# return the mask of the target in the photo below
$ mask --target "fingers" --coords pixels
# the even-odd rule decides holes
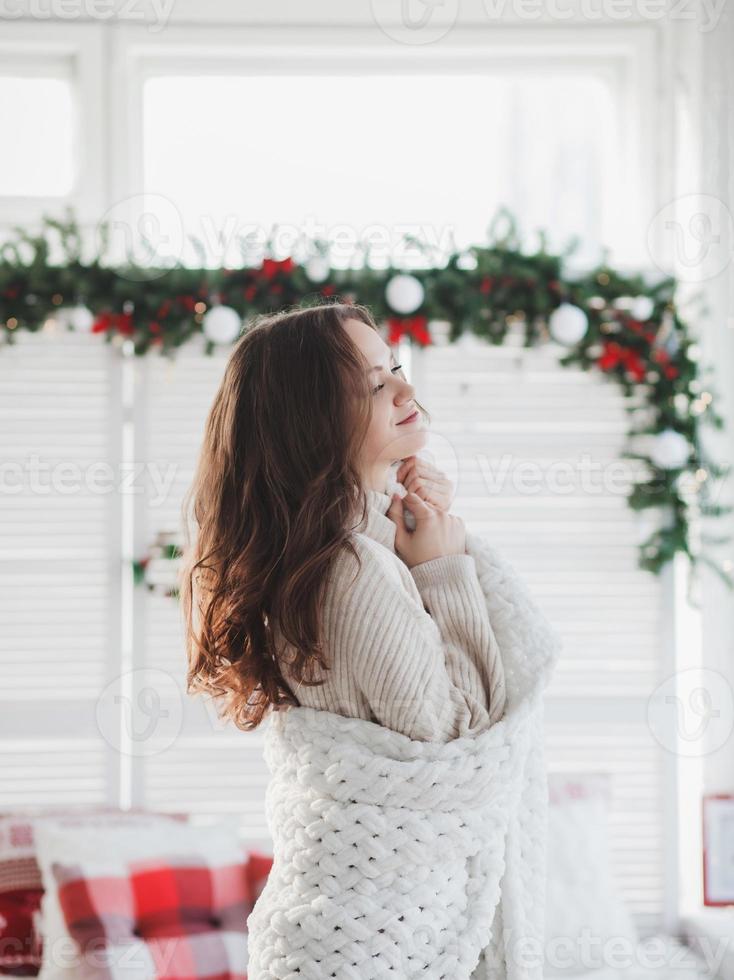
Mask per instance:
[[[395,522],[399,530],[405,530],[404,520],[403,500],[398,493],[393,493],[391,502],[386,514],[389,518]]]
[[[397,493],[393,493],[391,502],[386,515],[396,523],[397,527],[400,532],[408,530],[405,522],[404,505],[412,513],[415,520],[424,519],[434,513],[435,509],[415,494],[411,492],[406,492],[405,496],[401,498]]]
[[[422,516],[430,515],[435,509],[429,504],[414,492],[406,491],[406,494],[402,501],[414,515],[418,519]]]
[[[444,473],[427,461],[414,454],[405,458],[396,472],[395,479],[407,487],[408,483],[418,477],[423,477],[428,479],[439,480],[445,476]]]
[[[393,492],[391,502],[387,511],[388,515],[394,518],[395,514],[402,515],[402,499],[399,494]]]
[[[425,498],[430,496],[436,491],[440,489],[440,482],[431,476],[413,475],[404,484],[405,488]]]
[[[414,454],[404,458],[395,475],[396,482],[404,483],[405,479],[412,468],[415,464],[417,458],[415,454]]]

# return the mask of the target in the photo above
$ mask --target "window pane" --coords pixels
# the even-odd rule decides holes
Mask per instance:
[[[63,196],[71,191],[73,180],[73,117],[71,85],[62,79],[0,76],[0,132],[8,134],[0,161],[0,196]]]
[[[589,75],[527,75],[521,76],[372,76],[164,77],[147,80],[144,92],[144,159],[145,191],[163,196],[153,223],[183,242],[186,235],[172,231],[173,222],[203,241],[212,260],[236,262],[238,253],[226,255],[214,236],[219,229],[306,227],[309,218],[326,230],[316,237],[332,237],[342,227],[358,238],[377,224],[394,246],[407,230],[441,249],[450,248],[452,235],[459,247],[485,241],[490,218],[503,203],[517,216],[526,241],[535,246],[539,227],[548,231],[550,247],[562,248],[574,234],[593,261],[604,238],[604,208],[613,215],[617,193],[614,169],[615,101],[606,86]],[[186,260],[196,261],[194,252],[181,245]],[[155,211],[155,198],[145,208]],[[373,258],[388,252],[387,244]]]

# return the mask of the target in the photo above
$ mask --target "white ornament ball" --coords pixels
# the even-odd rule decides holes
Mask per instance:
[[[652,315],[654,308],[654,303],[652,299],[646,296],[636,296],[631,306],[631,313],[633,318],[642,322],[648,321]]]
[[[456,264],[458,268],[465,270],[472,271],[476,270],[478,266],[477,256],[470,252],[463,252],[458,256]]]
[[[59,318],[68,328],[80,333],[89,333],[94,323],[95,318],[93,314],[84,304],[79,304],[73,307],[64,307],[59,312]]]
[[[204,335],[213,342],[219,344],[225,344],[232,343],[239,335],[242,325],[241,317],[233,308],[223,305],[212,306],[205,314],[202,323]]]
[[[650,454],[652,460],[657,467],[664,469],[676,469],[685,465],[688,459],[690,451],[689,444],[685,436],[673,429],[666,429],[655,436]]]
[[[549,319],[549,328],[552,338],[562,344],[571,346],[579,342],[586,334],[588,330],[588,319],[584,311],[572,304],[563,303],[554,310]]]
[[[385,296],[388,304],[397,314],[409,314],[415,312],[423,303],[425,292],[423,285],[416,277],[408,274],[399,274],[390,279],[386,287]]]
[[[309,258],[305,264],[304,268],[307,276],[312,282],[319,283],[328,279],[331,269],[329,261],[324,257],[320,255],[316,255]]]

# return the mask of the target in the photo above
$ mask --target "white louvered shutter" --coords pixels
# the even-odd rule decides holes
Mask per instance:
[[[647,726],[647,699],[661,679],[664,660],[661,639],[664,594],[659,578],[637,567],[640,518],[628,506],[625,492],[611,492],[598,477],[590,484],[599,492],[584,492],[579,459],[607,474],[614,463],[614,488],[629,488],[640,463],[620,458],[629,422],[624,394],[616,384],[584,370],[557,364],[563,349],[554,344],[527,350],[515,336],[499,348],[478,339],[413,351],[411,372],[418,399],[433,417],[427,450],[448,474],[458,458],[456,510],[471,528],[496,546],[517,569],[564,640],[564,652],[548,692],[546,715],[547,765],[552,771],[610,773],[613,799],[610,826],[615,872],[642,935],[659,927],[664,902],[664,752]],[[534,468],[542,474],[564,462],[569,463],[571,493],[554,493],[546,478],[532,480]],[[513,484],[512,475],[519,461],[530,463],[530,493]],[[492,485],[484,476],[500,473],[503,456],[510,464],[505,480]]]
[[[202,696],[185,694],[186,663],[179,601],[138,587],[135,594],[135,665],[143,686],[152,685],[161,697],[161,709],[167,713],[138,758],[132,799],[157,809],[188,811],[201,823],[230,814],[246,840],[254,845],[270,846],[264,813],[264,794],[268,775],[262,751],[262,729],[248,733],[218,719],[213,703]],[[173,465],[174,478],[163,500],[148,476],[136,510],[136,553],[141,555],[160,531],[181,532],[181,501],[191,482],[204,431],[204,425],[231,349],[226,347],[208,356],[203,353],[203,340],[199,336],[178,350],[173,362],[155,353],[136,363],[136,458],[156,467],[163,475]]]
[[[0,349],[0,406],[3,477],[0,518],[0,673],[0,806],[5,809],[36,805],[116,803],[119,796],[119,755],[114,718],[109,725],[98,725],[97,710],[102,694],[119,673],[120,599],[119,443],[120,437],[119,352],[92,335],[41,333],[19,333],[15,343]],[[39,465],[37,480],[32,479],[30,467]]]

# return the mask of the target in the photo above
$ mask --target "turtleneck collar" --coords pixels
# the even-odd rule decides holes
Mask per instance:
[[[392,492],[401,492],[402,488],[398,489],[399,485],[394,481],[391,470],[388,476],[385,492],[367,487],[366,494],[368,505],[366,519],[360,523],[356,530],[367,535],[394,552],[395,548],[396,524],[386,515],[391,503]]]

